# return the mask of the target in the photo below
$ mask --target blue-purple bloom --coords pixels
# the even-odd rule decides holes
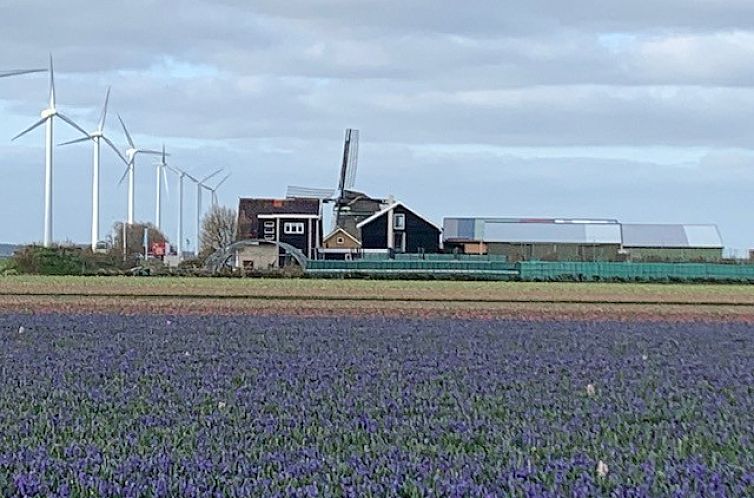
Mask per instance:
[[[754,328],[743,324],[709,324],[549,322],[439,319],[18,315],[0,315],[0,497],[108,497],[370,497],[394,496],[417,497],[754,496]],[[595,395],[587,395],[587,385],[599,386]]]

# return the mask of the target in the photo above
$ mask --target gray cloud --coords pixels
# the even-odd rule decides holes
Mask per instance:
[[[221,197],[231,204],[238,195],[280,195],[286,183],[333,184],[345,126],[362,128],[361,186],[376,193],[393,192],[438,219],[457,204],[472,213],[612,216],[641,221],[717,221],[732,246],[754,246],[754,237],[743,235],[747,221],[731,202],[742,199],[754,158],[743,150],[753,147],[754,127],[748,113],[754,106],[754,3],[741,0],[586,1],[558,2],[540,0],[502,4],[496,0],[457,2],[374,0],[209,1],[55,2],[0,0],[0,68],[45,65],[48,51],[55,54],[60,107],[90,128],[96,121],[106,85],[113,84],[112,110],[121,113],[141,143],[154,148],[166,141],[176,163],[201,171],[218,164],[232,168],[235,177]],[[41,218],[42,135],[38,133],[13,144],[0,144],[0,166],[6,174],[0,192],[12,220]],[[85,240],[89,149],[85,146],[57,152],[57,236]],[[34,120],[45,103],[47,88],[43,75],[0,81],[0,134],[9,137]],[[125,195],[113,185],[120,173],[113,160],[106,178],[108,223],[122,216]],[[28,241],[41,233],[32,222],[2,221],[0,239]],[[139,178],[141,218],[150,217],[152,178],[148,163]],[[659,161],[656,147],[675,149],[681,158],[700,150],[697,160]],[[633,149],[635,157],[589,154],[594,147]],[[542,152],[487,154],[484,150],[524,147]],[[558,158],[546,152],[554,147],[575,149],[573,156]],[[123,143],[116,119],[107,123],[112,136]],[[417,150],[445,150],[432,156]],[[58,126],[60,140],[71,134]]]

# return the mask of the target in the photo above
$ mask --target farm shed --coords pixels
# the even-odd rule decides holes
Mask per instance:
[[[602,219],[503,218],[444,218],[443,239],[446,250],[467,254],[504,255],[510,261],[546,260],[553,261],[614,261],[620,258],[621,242],[620,224],[616,220]]]
[[[361,245],[365,249],[386,249],[401,253],[438,253],[440,248],[440,228],[405,205],[401,202],[392,202],[381,210],[368,217],[356,225],[360,232]]]
[[[718,261],[722,259],[723,247],[723,242],[718,229],[716,225],[652,224],[622,224],[622,232],[623,248],[631,260],[642,261],[690,262],[699,261]]]

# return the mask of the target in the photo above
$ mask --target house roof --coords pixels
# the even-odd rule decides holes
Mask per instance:
[[[723,248],[723,242],[718,229],[716,225],[653,224],[622,224],[623,247],[650,248]]]
[[[435,224],[424,217],[420,215],[415,211],[410,208],[400,201],[396,201],[377,212],[365,219],[360,222],[356,225],[359,229],[384,215],[385,214],[399,206],[400,206],[409,211],[419,218],[421,219],[435,228],[439,231],[443,230]]]
[[[355,237],[344,229],[340,227],[338,227],[330,233],[323,238],[323,243],[329,240],[337,234],[340,233],[346,236],[352,240],[359,245],[361,245],[361,241],[360,241]]]

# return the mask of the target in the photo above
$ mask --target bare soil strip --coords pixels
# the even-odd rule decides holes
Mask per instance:
[[[127,298],[102,296],[0,296],[0,312],[45,313],[88,313],[197,315],[275,315],[310,316],[373,316],[421,318],[448,317],[471,319],[487,319],[504,318],[530,320],[584,320],[597,321],[628,320],[681,322],[696,321],[737,322],[754,323],[754,306],[730,305],[699,305],[602,303],[525,303],[436,301],[325,300],[255,299],[220,299],[213,297],[186,297],[179,299],[157,299],[150,297],[131,296]]]

